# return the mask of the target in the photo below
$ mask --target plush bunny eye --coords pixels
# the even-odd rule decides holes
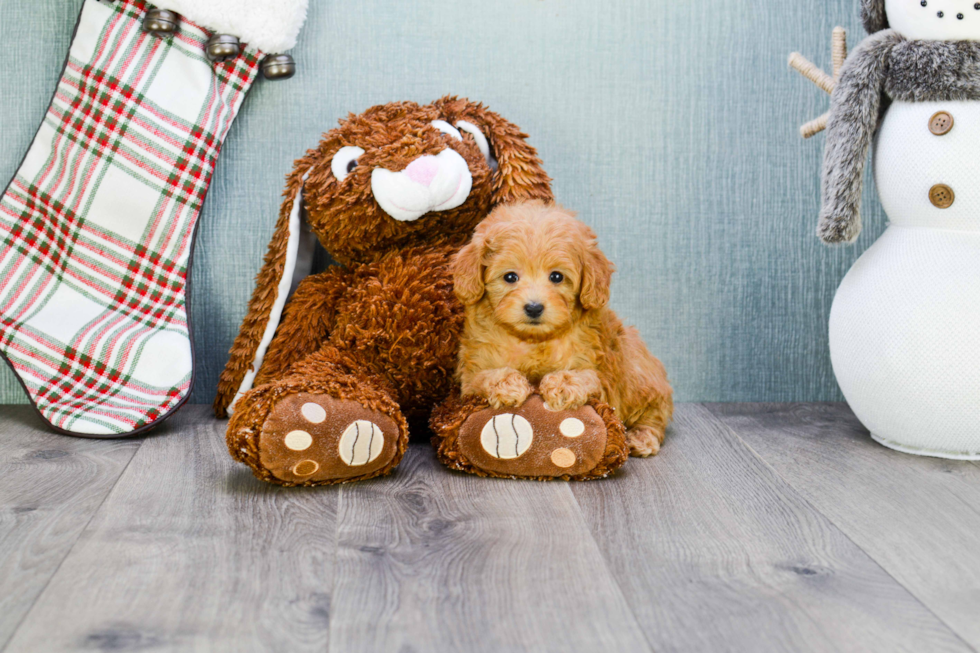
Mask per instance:
[[[559,284],[563,282],[565,277],[562,273],[557,271],[552,271],[549,277],[550,281],[555,284]]]
[[[460,131],[445,121],[441,120],[436,120],[430,123],[440,131],[449,135],[457,140],[461,141],[463,140]]]
[[[518,275],[513,272],[507,272],[503,277],[504,281],[509,284],[515,284],[519,279]]]
[[[334,156],[331,163],[331,169],[335,178],[339,181],[345,179],[348,175],[358,164],[358,158],[366,152],[362,148],[354,146],[344,146]]]

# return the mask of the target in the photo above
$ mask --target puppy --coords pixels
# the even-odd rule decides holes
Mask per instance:
[[[663,364],[649,353],[635,328],[625,327],[608,307],[613,266],[598,248],[594,232],[563,208],[538,201],[498,207],[476,228],[473,238],[453,259],[455,293],[467,309],[456,374],[464,395],[484,396],[494,408],[521,405],[536,389],[550,410],[560,411],[580,407],[593,395],[612,406],[626,427],[631,455],[648,456],[658,453],[673,411],[672,393]]]

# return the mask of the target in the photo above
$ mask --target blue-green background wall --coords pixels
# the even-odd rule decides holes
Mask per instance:
[[[295,52],[300,72],[291,82],[257,84],[227,140],[203,216],[193,271],[195,338],[199,366],[194,401],[208,402],[243,312],[277,212],[283,177],[297,158],[343,115],[396,99],[426,102],[450,92],[482,101],[527,130],[555,181],[556,196],[595,228],[606,252],[618,265],[613,302],[625,320],[639,326],[651,349],[664,360],[682,401],[827,400],[840,399],[827,354],[826,322],[834,291],[850,264],[884,228],[884,218],[870,188],[866,203],[866,232],[854,248],[827,249],[814,237],[823,136],[803,142],[797,126],[827,110],[828,97],[786,67],[787,53],[797,49],[829,69],[831,28],[840,23],[849,28],[853,45],[861,36],[857,0],[727,0],[713,3],[644,0],[311,0],[309,20]],[[0,180],[11,178],[45,110],[62,65],[81,0],[0,0]],[[26,400],[11,372],[0,369],[0,404]]]

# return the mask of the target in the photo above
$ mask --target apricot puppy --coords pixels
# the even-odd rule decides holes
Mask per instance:
[[[593,395],[613,407],[625,426],[632,456],[652,456],[659,452],[673,410],[672,391],[663,364],[648,351],[635,328],[624,326],[608,305],[613,266],[598,248],[593,231],[560,206],[536,201],[498,207],[476,228],[472,241],[453,257],[454,291],[466,308],[465,328],[461,341],[457,374],[464,395],[483,396],[495,408],[520,405],[537,390],[551,411],[578,409]]]

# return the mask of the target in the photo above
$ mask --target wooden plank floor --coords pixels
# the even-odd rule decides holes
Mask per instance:
[[[156,433],[141,439],[111,442],[86,441],[48,434],[27,407],[0,407],[0,651],[350,651],[407,653],[488,651],[980,651],[980,465],[902,456],[874,444],[843,405],[682,405],[660,457],[632,461],[614,478],[588,484],[542,483],[480,479],[442,469],[426,444],[413,444],[395,475],[360,484],[318,489],[283,489],[259,482],[226,455],[222,423],[212,420],[205,407],[188,407]]]

